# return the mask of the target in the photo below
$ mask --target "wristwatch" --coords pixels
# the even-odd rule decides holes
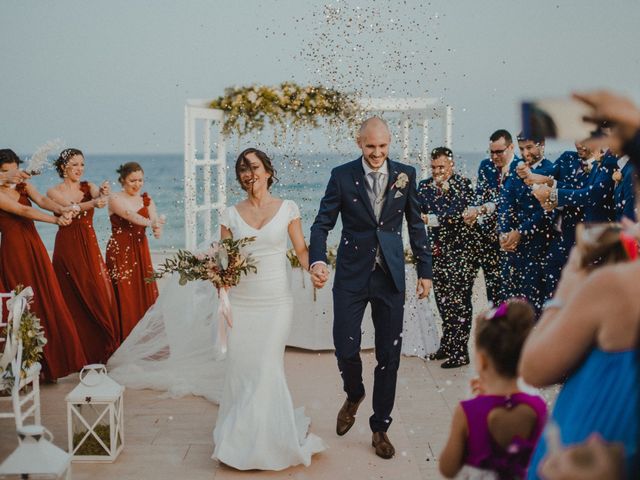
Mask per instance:
[[[556,189],[552,189],[549,195],[548,202],[550,205],[554,206],[554,207],[558,205],[558,190]]]

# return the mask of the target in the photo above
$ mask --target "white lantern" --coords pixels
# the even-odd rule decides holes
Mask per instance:
[[[0,465],[0,478],[9,475],[32,479],[70,479],[70,469],[71,455],[51,443],[53,437],[51,433],[41,425],[30,425],[18,428],[18,435],[20,443],[16,450]]]
[[[72,456],[72,461],[81,462],[113,462],[119,454],[124,446],[123,409],[123,396],[124,388],[108,376],[106,368],[103,364],[92,364],[84,367],[80,373],[80,383],[66,396],[67,408],[69,450]]]

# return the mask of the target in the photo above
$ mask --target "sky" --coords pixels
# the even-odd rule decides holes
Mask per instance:
[[[274,85],[290,80],[302,85],[319,84],[362,96],[383,97],[437,97],[454,108],[454,150],[484,151],[491,131],[506,127],[515,134],[519,128],[519,103],[522,99],[565,96],[572,91],[606,87],[624,93],[640,103],[640,50],[637,46],[637,20],[640,16],[640,2],[634,0],[607,2],[591,0],[527,1],[523,0],[343,1],[277,0],[108,0],[1,0],[0,5],[0,112],[0,145],[29,153],[52,138],[93,153],[177,153],[182,151],[184,106],[186,99],[219,97],[227,87],[257,84]],[[314,132],[310,147],[317,151],[329,150],[331,141]]]

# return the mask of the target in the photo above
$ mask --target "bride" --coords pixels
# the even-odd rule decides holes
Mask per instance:
[[[195,282],[185,287],[167,286],[156,303],[109,362],[110,375],[131,388],[164,388],[174,397],[190,393],[204,396],[221,405],[213,434],[215,447],[213,458],[237,469],[281,470],[297,464],[309,465],[313,454],[324,450],[325,446],[320,438],[307,432],[310,422],[301,408],[294,411],[284,372],[284,351],[293,316],[293,301],[287,274],[287,237],[291,241],[303,268],[308,268],[308,252],[302,232],[299,209],[293,201],[273,198],[268,189],[277,179],[268,155],[251,147],[241,153],[236,163],[236,178],[247,193],[247,199],[225,210],[221,216],[221,237],[257,237],[244,250],[256,259],[257,273],[246,276],[230,292],[233,315],[226,361],[216,361],[212,323],[215,293],[207,282]],[[181,288],[191,288],[188,302]],[[185,319],[181,322],[165,321],[165,317]]]

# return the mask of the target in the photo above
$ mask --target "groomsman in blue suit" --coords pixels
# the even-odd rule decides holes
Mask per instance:
[[[594,152],[592,158],[587,160],[585,169],[588,175],[582,185],[574,188],[559,183],[553,187],[543,185],[535,190],[534,194],[546,211],[550,211],[558,207],[581,207],[583,211],[583,222],[612,222],[615,218],[615,210],[613,198],[614,181],[613,174],[617,167],[617,158],[609,152],[601,156]]]
[[[507,296],[517,296],[526,298],[539,313],[541,309],[545,292],[543,279],[545,260],[551,234],[552,218],[550,214],[544,211],[532,193],[532,189],[516,174],[516,165],[513,163],[501,194],[501,199],[498,209],[498,221],[501,248],[507,252],[507,258],[504,279]],[[539,173],[551,167],[551,162],[544,157],[545,142],[543,138],[524,138],[521,134],[517,139],[523,162],[532,173]]]
[[[432,177],[420,182],[418,190],[424,222],[427,226],[433,254],[433,286],[437,306],[443,322],[443,331],[438,351],[428,357],[432,360],[448,359],[440,366],[444,368],[454,368],[469,364],[468,342],[472,323],[472,290],[477,270],[477,251],[478,233],[475,227],[464,223],[462,215],[473,199],[473,191],[470,180],[454,172],[453,152],[447,147],[438,147],[431,152],[431,165]]]
[[[633,166],[629,161],[629,157],[626,154],[617,160],[617,168],[614,173],[614,180],[615,184],[614,188],[615,218],[619,223],[624,217],[633,221],[637,221],[637,216],[635,208],[635,189],[634,187],[636,175]]]
[[[503,272],[507,254],[501,250],[498,236],[497,217],[497,209],[500,199],[500,193],[508,174],[511,164],[519,161],[514,152],[514,143],[511,135],[507,130],[501,129],[496,131],[490,136],[489,151],[489,158],[482,160],[478,172],[474,206],[469,207],[463,214],[463,219],[466,224],[471,225],[476,224],[479,234],[477,251],[475,254],[478,264],[483,270],[488,301],[496,305],[505,299],[503,291]]]
[[[536,174],[532,173],[522,166],[517,168],[517,173],[529,185],[545,185],[550,188],[579,189],[586,185],[595,157],[592,151],[586,147],[584,143],[576,142],[576,151],[565,151],[548,169],[540,169],[540,173]],[[568,258],[569,253],[575,242],[575,235],[577,224],[583,221],[584,213],[582,207],[566,206],[555,209],[553,213],[553,225],[547,257],[544,276],[545,286],[545,298],[549,299],[553,295],[562,270]],[[540,187],[533,187],[535,197]]]
[[[392,421],[391,414],[394,404],[397,376],[401,353],[405,291],[405,266],[402,233],[403,217],[407,222],[410,244],[417,263],[418,298],[425,298],[430,291],[432,274],[431,254],[420,210],[416,188],[416,172],[413,167],[387,159],[391,137],[387,124],[377,116],[363,122],[356,141],[362,153],[358,159],[334,168],[311,230],[309,256],[313,284],[321,288],[328,278],[326,241],[340,214],[342,223],[333,288],[334,325],[333,330],[336,357],[347,397],[337,416],[336,433],[342,436],[354,425],[357,410],[365,395],[360,354],[361,325],[366,306],[370,304],[375,333],[375,351],[377,363],[374,374],[373,413],[369,420],[376,455],[390,459],[396,452],[386,433]]]

